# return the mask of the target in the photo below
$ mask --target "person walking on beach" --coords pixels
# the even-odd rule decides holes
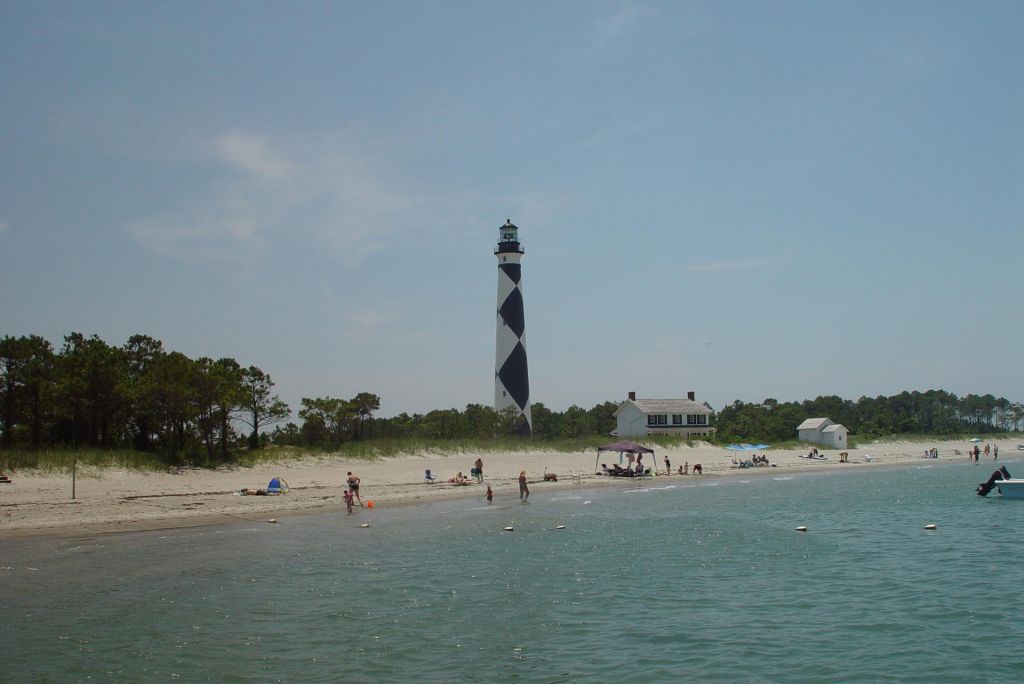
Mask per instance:
[[[489,504],[493,502],[493,493],[492,489],[490,485],[487,485],[486,495],[486,499]]]
[[[527,483],[527,480],[525,470],[520,473],[518,480],[519,484],[520,496],[520,501],[527,501],[530,493]]]
[[[997,460],[998,458],[998,452],[999,450],[998,445],[994,445],[993,448],[993,460]]]
[[[670,475],[671,473],[671,464],[668,456],[666,455],[664,459],[664,461],[666,469],[666,475]]]
[[[346,504],[347,510],[347,514],[350,515],[353,513],[353,495],[351,490],[346,489],[343,495],[344,500]]]
[[[350,470],[347,474],[347,481],[348,487],[352,495],[359,501],[359,505],[362,506],[362,503],[359,491],[361,480],[362,479],[354,475]]]
[[[476,476],[478,482],[483,483],[483,465],[482,458],[478,457],[475,462]]]

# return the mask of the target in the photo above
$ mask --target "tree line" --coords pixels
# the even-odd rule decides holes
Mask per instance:
[[[241,446],[258,447],[262,441],[260,431],[291,416],[288,405],[272,393],[272,377],[254,365],[244,367],[234,359],[191,358],[179,352],[166,350],[161,341],[145,335],[134,335],[121,347],[111,346],[95,335],[88,337],[77,331],[66,336],[59,351],[41,336],[4,337],[0,342],[0,427],[0,442],[4,447],[53,448],[67,447],[126,448],[153,453],[169,463],[190,462],[224,463],[230,460],[233,452]]]
[[[348,401],[330,398],[310,399],[303,398],[299,416],[302,425],[292,423],[276,428],[270,439],[275,443],[295,446],[330,448],[351,440],[379,438],[396,439],[489,439],[513,437],[516,433],[517,417],[515,410],[510,408],[500,412],[480,404],[468,404],[463,411],[455,408],[433,410],[425,414],[401,414],[388,418],[376,418],[371,414],[380,407],[377,395],[363,393]],[[539,402],[531,405],[534,440],[580,439],[609,434],[617,426],[614,413],[619,404],[607,401],[588,410],[575,405],[562,412],[553,411]]]
[[[794,439],[797,425],[807,418],[827,417],[834,422],[843,424],[852,433],[863,439],[902,434],[953,435],[965,433],[984,434],[1021,430],[1024,425],[1024,405],[988,394],[982,395],[969,394],[961,397],[943,390],[930,390],[925,392],[907,391],[892,396],[862,397],[855,401],[832,395],[804,401],[782,403],[769,397],[759,404],[737,401],[721,410],[715,417],[719,440],[737,441],[744,440],[780,441]]]
[[[495,439],[515,436],[516,416],[512,410],[500,412],[481,404],[379,418],[380,396],[363,391],[348,399],[332,397],[302,398],[295,422],[286,422],[293,416],[290,407],[273,392],[274,383],[268,373],[252,365],[245,367],[232,358],[193,358],[164,348],[163,342],[145,335],[134,335],[120,348],[77,332],[66,335],[59,350],[39,335],[0,338],[0,446],[7,448],[127,448],[151,453],[168,463],[227,463],[242,449],[256,449],[271,444],[330,450],[349,442],[382,439]],[[809,417],[828,417],[862,438],[913,433],[934,435],[983,434],[1022,429],[1024,406],[988,394],[959,397],[942,389],[850,400],[828,395],[800,402],[779,402],[771,397],[759,403],[734,402],[710,417],[719,441],[787,441],[796,438],[796,426]],[[605,439],[615,430],[617,402],[607,401],[588,409],[574,405],[559,413],[539,402],[531,405],[534,440]]]

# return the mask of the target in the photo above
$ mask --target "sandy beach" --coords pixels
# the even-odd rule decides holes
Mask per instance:
[[[11,484],[0,485],[0,539],[52,535],[68,537],[246,521],[270,521],[289,515],[343,511],[342,488],[349,470],[362,478],[362,501],[372,501],[375,507],[391,507],[457,497],[484,497],[486,486],[474,483],[462,486],[446,482],[459,471],[467,475],[477,457],[483,458],[485,483],[492,486],[496,501],[518,497],[517,476],[525,469],[534,501],[562,488],[604,486],[634,487],[636,479],[607,477],[595,474],[596,452],[561,453],[532,450],[521,452],[447,455],[427,454],[368,461],[319,456],[262,467],[213,470],[189,470],[178,473],[145,473],[114,469],[79,469],[73,500],[71,474],[44,475],[26,471],[14,473]],[[740,453],[709,445],[656,450],[659,484],[695,478],[754,477],[832,469],[851,470],[927,463],[967,462],[967,441],[941,442],[896,442],[876,443],[849,450],[849,463],[840,463],[838,451],[822,451],[825,460],[801,459],[810,448],[764,451],[773,467],[737,468],[732,459],[749,457],[752,452]],[[264,488],[275,475],[284,478],[290,487],[288,494],[275,496],[240,496],[242,488]],[[988,443],[999,446],[1000,461],[1017,458],[1016,440],[993,440]],[[996,466],[991,456],[981,455],[976,480],[983,481]],[[683,464],[701,464],[704,475],[677,475],[675,470]],[[939,461],[924,461],[926,448],[938,448]],[[601,463],[618,462],[618,453],[603,453]],[[431,485],[424,481],[424,471],[429,468],[438,479]],[[545,472],[558,474],[558,482],[543,481]],[[673,474],[665,476],[664,457],[671,461]],[[356,507],[355,520],[369,509]]]

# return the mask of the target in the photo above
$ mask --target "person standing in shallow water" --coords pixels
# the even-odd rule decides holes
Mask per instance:
[[[492,489],[490,485],[487,485],[486,495],[486,499],[488,503],[492,503],[493,499],[493,493]]]
[[[521,471],[518,479],[519,483],[520,496],[520,500],[524,501],[528,500],[529,494],[529,489],[527,484],[527,480],[525,471]]]
[[[362,503],[359,491],[361,480],[362,479],[354,475],[350,470],[347,474],[347,480],[348,488],[358,501],[361,507]]]

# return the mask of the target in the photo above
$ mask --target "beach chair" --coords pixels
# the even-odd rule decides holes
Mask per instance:
[[[432,484],[436,481],[436,477],[432,475],[431,469],[425,469],[424,482]]]

